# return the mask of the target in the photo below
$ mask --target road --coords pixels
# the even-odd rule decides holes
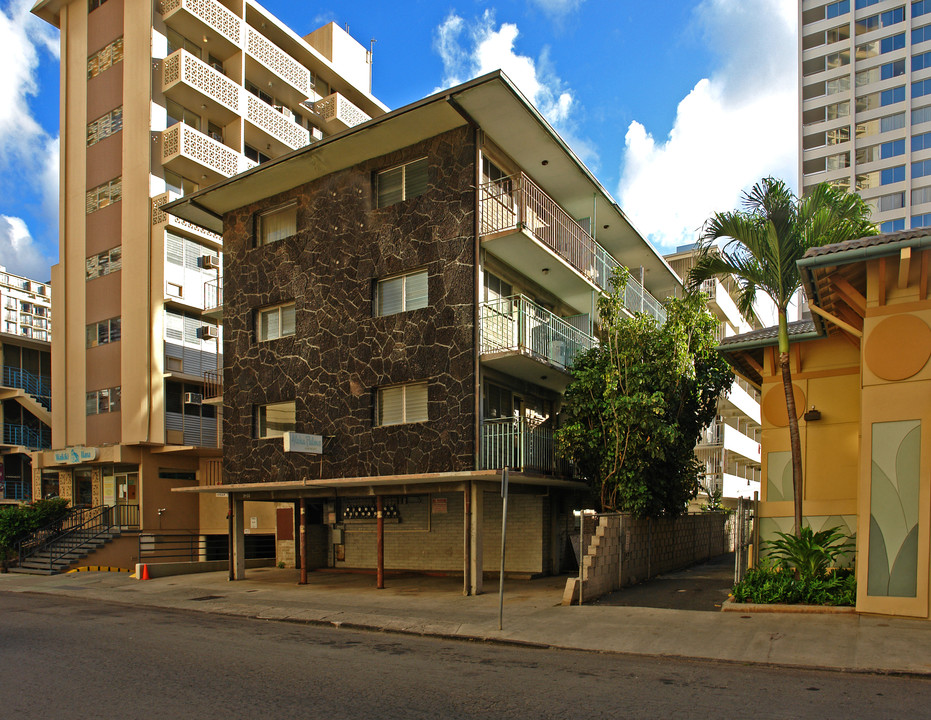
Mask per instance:
[[[0,593],[0,714],[5,718],[431,718],[579,718],[668,717],[843,718],[922,717],[931,703],[931,679],[845,674],[488,645],[281,623],[33,595]]]

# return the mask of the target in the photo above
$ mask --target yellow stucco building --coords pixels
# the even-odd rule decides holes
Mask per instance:
[[[799,264],[813,319],[790,324],[791,367],[800,427],[803,473],[803,511],[805,522],[817,530],[839,526],[856,539],[857,609],[862,612],[929,618],[931,471],[931,305],[928,295],[931,230],[915,230],[860,239],[810,250]],[[762,488],[759,518],[762,540],[793,527],[793,498],[787,409],[778,360],[776,327],[724,339],[721,347],[737,372],[762,389]]]

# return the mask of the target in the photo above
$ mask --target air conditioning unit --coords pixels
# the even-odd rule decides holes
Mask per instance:
[[[198,331],[198,337],[203,340],[217,339],[219,335],[219,330],[217,326],[209,325],[203,325]]]
[[[184,393],[184,405],[201,405],[203,401],[203,394],[199,393],[187,392],[189,393]]]
[[[204,269],[216,270],[220,269],[220,260],[218,256],[208,255],[204,255],[200,257],[200,267]]]

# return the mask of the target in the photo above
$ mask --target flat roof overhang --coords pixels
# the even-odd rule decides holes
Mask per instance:
[[[171,214],[221,233],[224,214],[354,165],[428,139],[473,122],[561,206],[575,218],[591,218],[596,241],[634,270],[644,267],[644,285],[657,298],[672,296],[682,287],[680,279],[656,249],[640,235],[611,196],[547,122],[502,72],[496,71],[395,110],[266,163],[163,206]]]
[[[441,492],[465,489],[466,483],[473,481],[500,483],[502,471],[494,470],[428,473],[322,479],[284,482],[252,483],[172,488],[172,492],[182,493],[243,495],[246,499],[272,501],[305,497],[326,497],[367,494],[420,494],[433,491]],[[585,483],[518,472],[509,472],[509,484],[552,488],[576,491],[588,491],[589,487]]]

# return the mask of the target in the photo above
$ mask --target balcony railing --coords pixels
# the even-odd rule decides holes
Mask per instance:
[[[49,428],[45,427],[37,429],[22,424],[6,422],[3,425],[3,438],[4,444],[9,445],[22,446],[31,449],[49,449],[51,446],[51,432]]]
[[[204,382],[204,399],[217,398],[222,398],[223,392],[223,374],[222,370],[212,370],[203,372]]]
[[[208,169],[225,177],[230,177],[247,169],[252,165],[245,156],[183,123],[177,123],[162,132],[162,165],[168,164],[177,158],[182,157],[191,160]]]
[[[237,16],[221,4],[215,0],[162,0],[160,11],[166,21],[179,12],[185,12],[196,18],[213,31],[218,33],[234,46],[241,47],[242,22]]]
[[[168,93],[176,84],[183,83],[214,102],[228,109],[230,113],[238,115],[240,111],[240,95],[241,87],[210,66],[195,57],[181,48],[165,58],[163,65],[162,91]]]
[[[525,229],[537,240],[567,261],[570,265],[605,291],[610,289],[610,278],[615,268],[620,266],[616,259],[594,240],[589,233],[528,177],[521,172],[512,176],[488,182],[480,186],[480,234],[487,235],[514,229]],[[624,301],[626,308],[632,312],[645,312],[665,323],[665,311],[662,305],[639,284],[633,277],[628,278]]]
[[[556,458],[552,428],[531,424],[528,420],[520,418],[504,418],[482,422],[481,469],[499,469],[505,467],[519,471],[532,471],[565,475],[571,475],[568,464]]]
[[[699,445],[722,445],[724,441],[724,424],[719,422],[715,422],[702,430],[699,437]]]
[[[318,101],[313,103],[313,109],[325,122],[338,121],[346,128],[350,128],[369,120],[370,118],[367,114],[356,106],[344,96],[339,93],[333,93]]]
[[[306,98],[312,95],[312,87],[310,71],[254,29],[246,26],[246,53],[284,80]]]
[[[593,347],[596,343],[595,339],[554,314],[523,296],[513,296],[483,303],[481,307],[481,354],[511,351],[522,352],[563,368],[569,368],[578,354]]]
[[[246,93],[247,107],[246,119],[254,125],[294,150],[310,143],[310,136],[308,130],[295,123],[273,107],[250,93]]]
[[[223,287],[222,276],[208,281],[204,283],[204,312],[220,309],[223,305]]]
[[[32,396],[47,409],[51,410],[51,386],[49,378],[41,377],[23,369],[9,366],[3,366],[3,386],[21,389]]]

